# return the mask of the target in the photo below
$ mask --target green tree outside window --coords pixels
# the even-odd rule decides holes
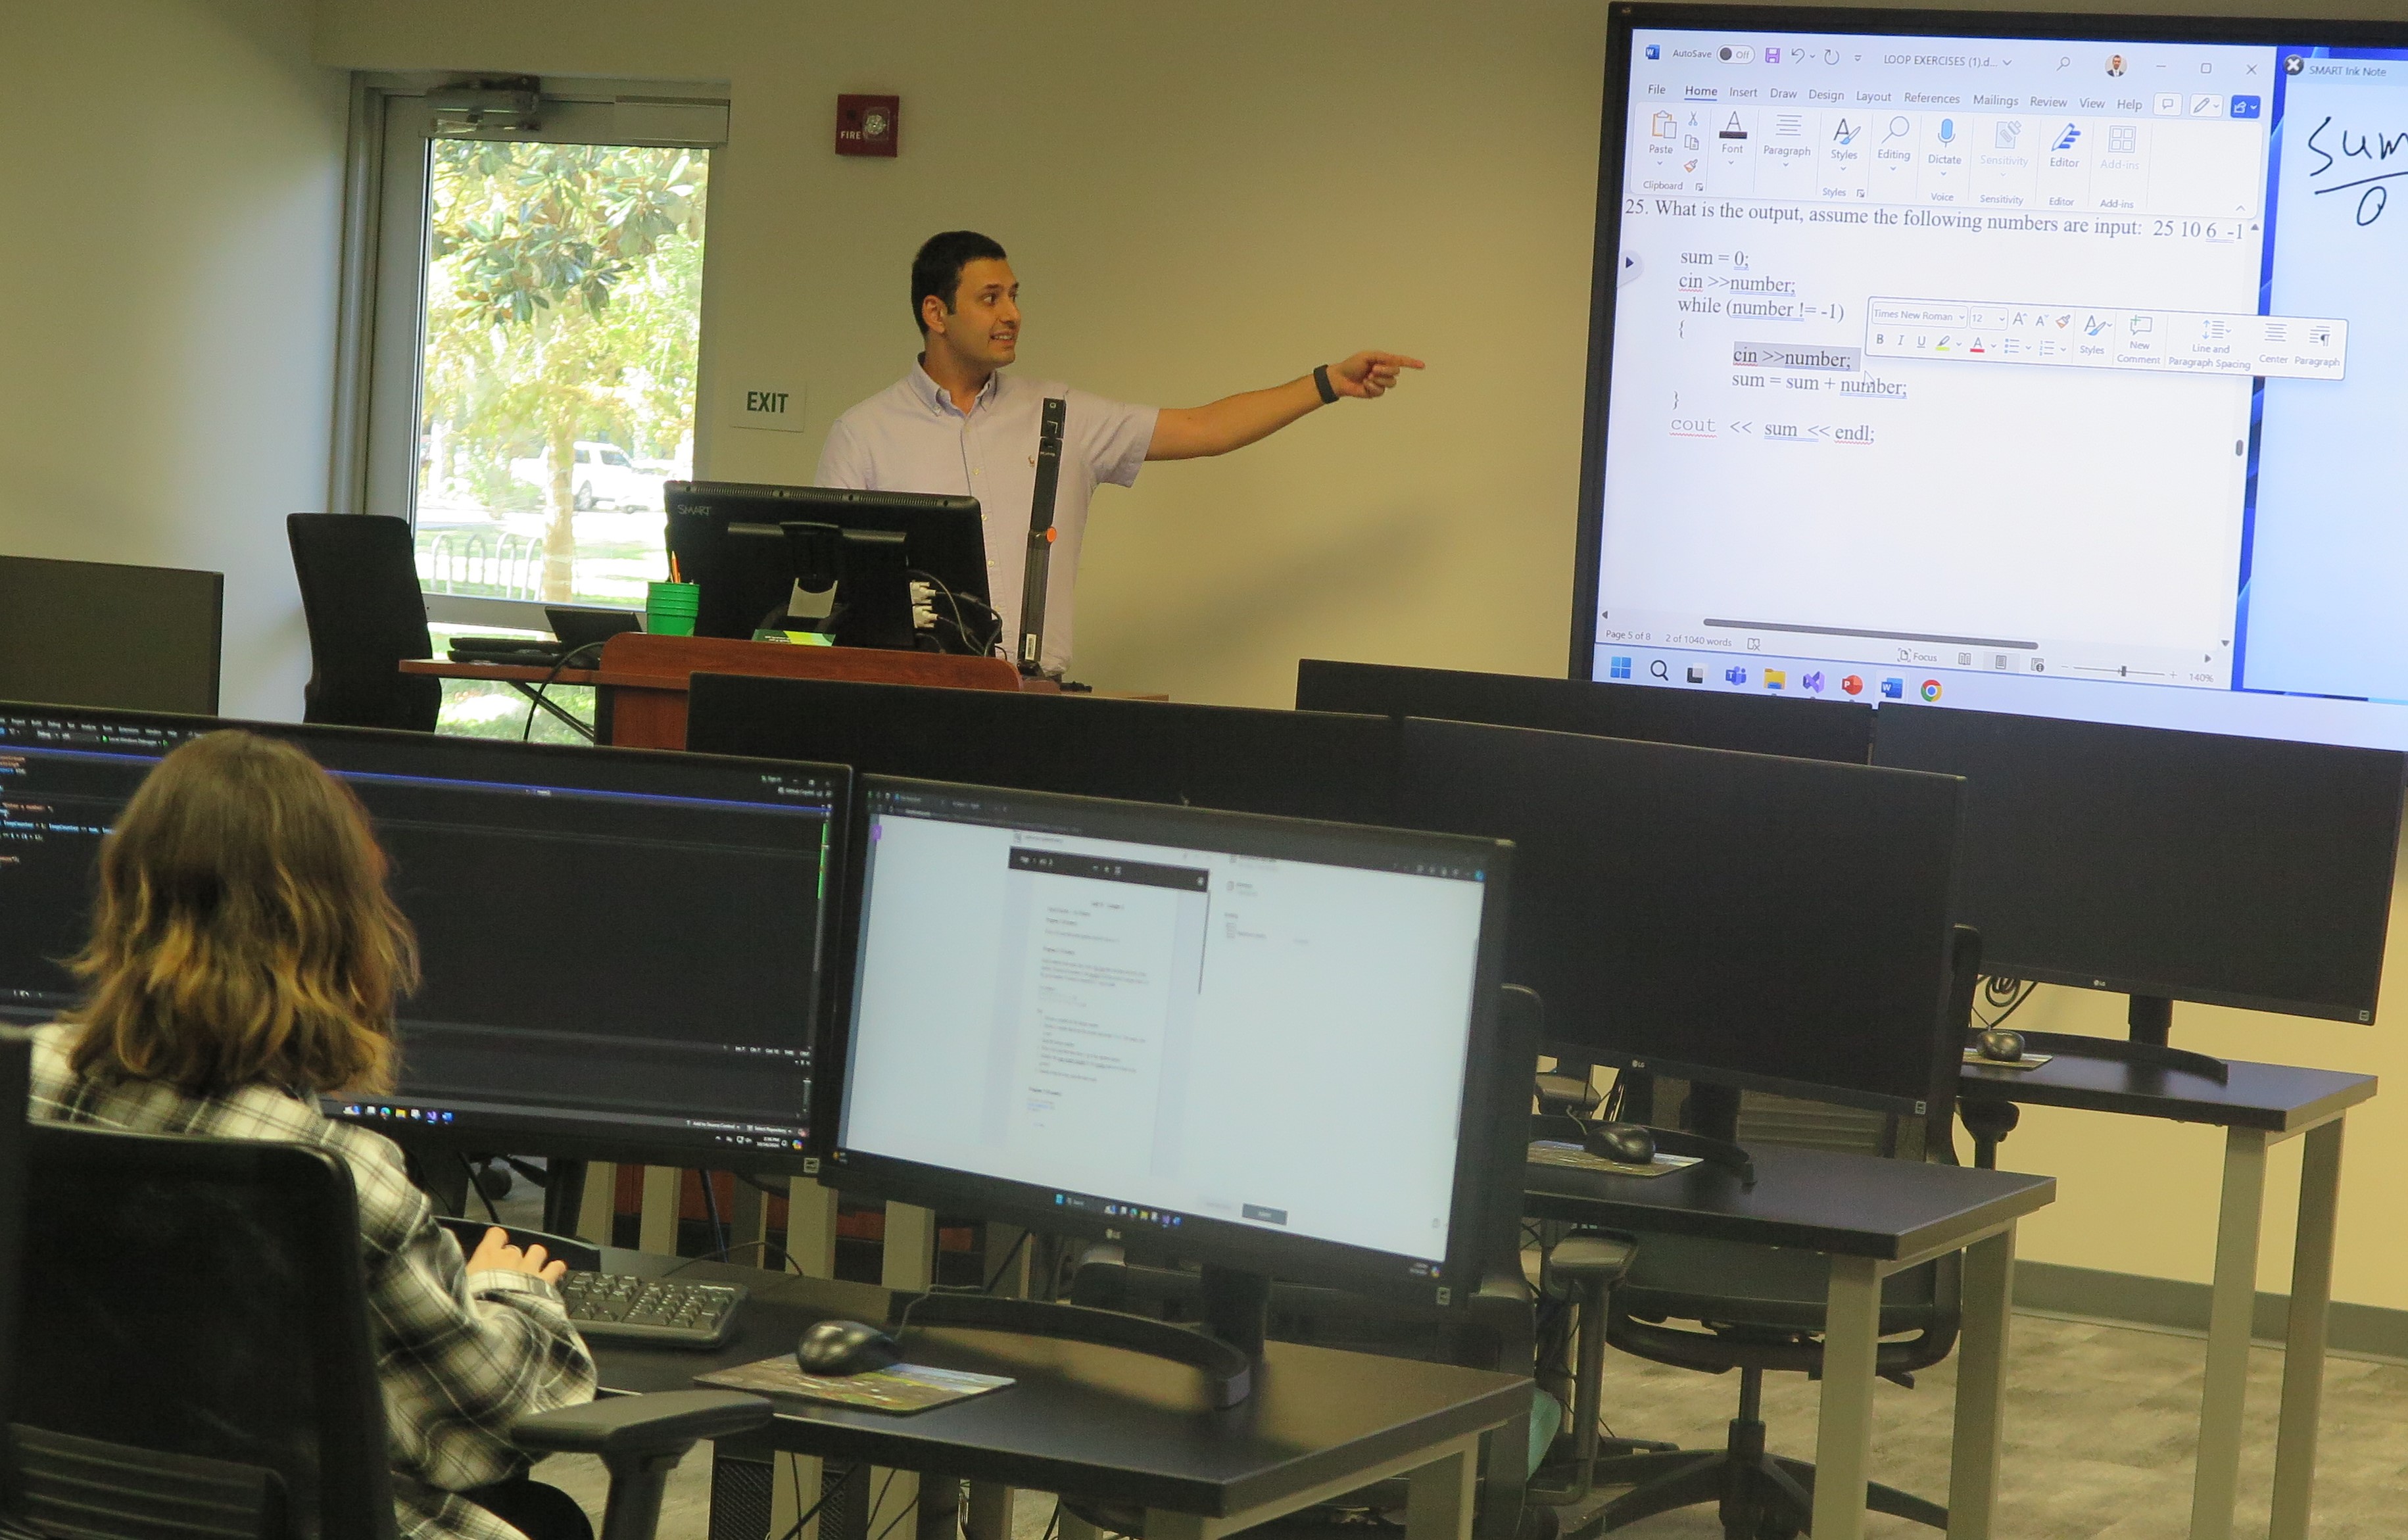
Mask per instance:
[[[422,447],[422,509],[432,488],[483,508],[495,520],[510,512],[544,514],[540,596],[546,601],[639,599],[642,577],[657,575],[660,526],[606,540],[579,541],[576,450],[581,442],[615,445],[635,462],[668,463],[691,455],[708,172],[705,153],[676,149],[439,139],[432,148]],[[539,460],[543,472],[533,485],[523,468]]]

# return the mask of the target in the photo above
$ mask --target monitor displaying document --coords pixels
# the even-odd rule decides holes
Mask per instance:
[[[842,1185],[1069,1230],[1139,1231],[1183,1255],[1300,1279],[1419,1293],[1460,1288],[1484,1213],[1477,1185],[1495,1176],[1494,1001],[1506,846],[1488,841],[873,778],[867,785],[834,1161]]]

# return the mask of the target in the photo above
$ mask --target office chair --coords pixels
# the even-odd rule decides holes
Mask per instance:
[[[1593,1461],[1595,1485],[1634,1487],[1603,1508],[1598,1528],[1607,1533],[1676,1508],[1717,1503],[1726,1540],[1797,1540],[1811,1525],[1813,1465],[1768,1452],[1761,1406],[1762,1377],[1769,1370],[1820,1375],[1828,1260],[1815,1252],[1640,1231],[1626,1274],[1593,1302],[1603,1303],[1605,1343],[1652,1361],[1714,1374],[1741,1373],[1739,1405],[1724,1450],[1651,1451]],[[1949,1139],[1954,1101],[1942,1101],[1916,1122],[1775,1098],[1737,1098],[1692,1086],[1691,1108],[1735,1103],[1737,1129],[1704,1127],[1698,1130],[1751,1143],[1790,1143],[1955,1164]],[[1912,1388],[1914,1372],[1942,1360],[1953,1350],[1960,1326],[1961,1258],[1952,1254],[1885,1280],[1876,1360],[1878,1374]],[[1952,943],[1950,1000],[1936,1027],[1952,1047],[1962,1040],[1979,974],[1980,937],[1968,927],[1956,927]],[[1869,1483],[1868,1507],[1944,1532],[1945,1506],[1879,1483]]]
[[[1537,1502],[1569,1508],[1584,1502],[1596,1486],[1597,1470],[1603,1446],[1601,1395],[1606,1336],[1600,1331],[1582,1331],[1569,1396],[1562,1392],[1560,1373],[1542,1360],[1537,1376],[1542,1388],[1570,1406],[1567,1432],[1571,1454],[1569,1484],[1532,1487],[1531,1496]],[[1541,1295],[1558,1290],[1577,1303],[1581,1321],[1603,1321],[1611,1290],[1626,1277],[1636,1254],[1636,1243],[1625,1234],[1587,1231],[1563,1236],[1541,1254]],[[1678,1446],[1654,1441],[1616,1438],[1613,1443],[1618,1451],[1673,1450]],[[1558,1348],[1560,1334],[1551,1331],[1541,1350],[1551,1357]]]
[[[328,1152],[291,1144],[161,1137],[36,1123],[29,1128],[26,1221],[9,1518],[37,1534],[71,1534],[81,1540],[140,1540],[241,1536],[256,1540],[391,1540],[395,1532],[385,1424],[369,1330],[356,1210],[349,1170]],[[765,1400],[716,1392],[670,1392],[565,1408],[527,1418],[512,1433],[523,1449],[599,1454],[612,1477],[601,1540],[652,1540],[666,1475],[695,1441],[759,1429],[772,1415]]]
[[[405,658],[431,658],[434,650],[415,568],[411,531],[401,518],[367,515],[299,513],[288,515],[288,531],[312,655],[312,674],[305,688],[305,723],[434,731],[440,712],[441,685],[437,679],[402,675],[396,667]]]

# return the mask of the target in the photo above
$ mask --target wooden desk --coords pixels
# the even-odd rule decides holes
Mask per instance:
[[[403,659],[397,667],[404,675],[506,684],[554,719],[590,741],[607,740],[607,735],[550,698],[546,691],[550,686],[592,686],[602,683],[599,673],[590,669],[553,669],[546,667],[463,662],[436,659]],[[597,717],[607,722],[606,695],[596,691]]]
[[[2306,1540],[2310,1527],[2345,1114],[2377,1093],[2373,1075],[2229,1060],[2225,1081],[2184,1070],[2085,1058],[2055,1034],[2034,1039],[2033,1050],[2056,1056],[2031,1070],[1968,1063],[1959,1079],[1960,1111],[1976,1132],[1980,1160],[1987,1165],[2014,1120],[2013,1104],[2048,1105],[2215,1126],[2227,1132],[2189,1534],[2196,1540],[2228,1540],[2233,1532],[2269,1147],[2286,1138],[2304,1136],[2272,1501],[2271,1540]],[[2111,1166],[2101,1175],[2128,1184],[2142,1173]],[[1978,1115],[1998,1106],[2004,1118],[1985,1129]]]
[[[598,740],[614,746],[683,749],[689,682],[695,671],[993,690],[1058,691],[1052,680],[1025,680],[1008,660],[874,649],[821,647],[710,638],[669,637],[627,631],[608,640],[595,669],[553,670],[547,668],[424,659],[401,662],[404,674],[506,683],[525,692],[547,680],[558,685],[589,685],[596,687]]]
[[[2015,1221],[2054,1200],[2055,1179],[1757,1144],[1750,1151],[1758,1179],[1751,1189],[1725,1170],[1702,1163],[1661,1177],[1633,1177],[1533,1163],[1525,1168],[1525,1214],[1626,1231],[1671,1232],[1760,1245],[1812,1248],[1830,1262],[1813,1515],[1814,1540],[1859,1540],[1865,1532],[1865,1497],[1883,1277],[1948,1253],[1964,1251],[1962,1322],[1947,1533],[1955,1540],[1989,1540],[1994,1529]]]
[[[1250,1398],[1233,1408],[1213,1408],[1196,1370],[1119,1349],[987,1331],[911,1327],[904,1338],[910,1361],[1014,1377],[1004,1390],[902,1418],[837,1405],[781,1412],[759,1439],[777,1449],[922,1473],[920,1540],[953,1540],[957,1520],[953,1504],[930,1496],[962,1479],[1057,1492],[1145,1510],[1148,1540],[1212,1540],[1399,1474],[1410,1477],[1406,1540],[1466,1540],[1470,1532],[1480,1434],[1527,1414],[1532,1389],[1528,1377],[1278,1342],[1268,1344]],[[606,1393],[687,1389],[695,1373],[791,1352],[800,1331],[820,1318],[887,1319],[890,1295],[884,1288],[610,1249],[607,1270],[739,1283],[752,1291],[728,1345],[709,1353],[603,1342],[595,1352]],[[1082,1540],[1096,1533],[1064,1511],[1065,1540]]]

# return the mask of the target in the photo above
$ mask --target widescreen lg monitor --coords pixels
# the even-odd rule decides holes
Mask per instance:
[[[1520,1126],[1534,1044],[1500,1045],[1496,995],[1510,850],[1497,842],[873,777],[863,780],[840,1000],[818,1105],[841,1187],[1073,1235],[1112,1239],[1235,1272],[1460,1307],[1519,1208]]]
[[[34,700],[72,707],[213,713],[219,703],[224,579],[221,573],[124,564],[0,556],[0,699]]]
[[[1542,997],[1547,1051],[1576,1059],[1920,1117],[1946,1108],[1957,1075],[1963,1022],[1947,1020],[1962,783],[1946,776],[1492,726],[1412,719],[1402,725],[1398,821],[1403,826],[1512,840],[1517,860],[1502,977]]]
[[[2362,1023],[2373,1019],[2386,945],[2402,803],[2402,756],[2396,752],[2130,727],[1978,712],[1881,712],[1876,747],[1878,764],[1965,777],[1966,836],[1958,869],[1959,918],[1982,931],[1985,971],[2001,976]]]
[[[2408,523],[2396,468],[2400,403],[2408,397],[2408,215],[2393,151],[2408,114],[2408,28],[2394,23],[1614,4],[1610,18],[1571,674],[1603,680],[1622,658],[1639,687],[1877,701],[1883,711],[1958,708],[2253,736],[2408,748]]]
[[[0,1021],[48,1022],[79,998],[63,966],[87,936],[98,843],[150,768],[182,741],[230,725],[294,742],[359,795],[393,863],[392,892],[417,934],[423,981],[398,1008],[399,1081],[390,1093],[325,1100],[330,1114],[454,1148],[799,1173],[808,1159],[810,1054],[820,992],[824,886],[840,854],[849,776],[843,768],[497,741],[391,731],[0,706]]]

